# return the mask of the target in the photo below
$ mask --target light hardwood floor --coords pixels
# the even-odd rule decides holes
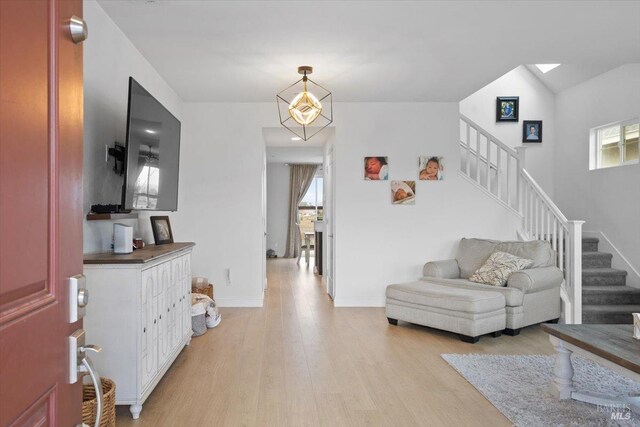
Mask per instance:
[[[398,326],[388,325],[383,308],[334,308],[320,279],[312,274],[309,267],[296,265],[294,260],[278,259],[268,261],[268,288],[263,308],[222,308],[223,320],[220,326],[193,340],[190,346],[182,352],[145,404],[139,420],[133,422],[124,406],[118,408],[118,426],[259,426],[505,426],[512,425],[483,396],[440,357],[442,353],[553,354],[546,335],[538,326],[525,328],[519,336],[484,337],[475,345],[460,342],[456,335],[401,322]]]

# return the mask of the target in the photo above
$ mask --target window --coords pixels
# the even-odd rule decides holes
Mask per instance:
[[[315,176],[307,192],[300,203],[298,207],[299,222],[302,232],[314,232],[314,221],[318,220],[318,221],[322,220],[323,198],[323,178],[320,174]]]
[[[593,143],[592,154],[591,169],[599,169],[630,164],[637,164],[639,157],[639,119],[629,121],[616,123],[592,129],[591,134],[591,138]]]
[[[133,202],[133,207],[139,209],[155,209],[158,201],[159,175],[159,168],[155,166],[145,165],[137,178],[134,189]]]

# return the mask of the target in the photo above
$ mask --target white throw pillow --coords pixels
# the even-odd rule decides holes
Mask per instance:
[[[533,264],[532,260],[521,258],[505,252],[497,252],[493,253],[487,260],[474,274],[469,277],[469,281],[487,284],[495,286],[505,286],[508,279],[511,273],[527,268]]]

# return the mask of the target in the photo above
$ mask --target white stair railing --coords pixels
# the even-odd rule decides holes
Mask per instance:
[[[561,289],[564,323],[579,324],[582,320],[582,225],[585,221],[569,221],[537,183],[525,169],[525,147],[511,148],[492,135],[461,113],[460,118],[460,146],[461,152],[460,175],[481,188],[496,200],[519,214],[522,218],[522,229],[517,232],[524,239],[548,240],[557,254],[557,265],[563,272],[565,279]]]
[[[520,177],[518,171],[524,167],[524,152],[510,147],[487,132],[461,113],[460,118],[460,136],[461,160],[460,169],[461,175],[482,188],[503,204],[518,212],[519,208],[518,191]]]
[[[523,216],[523,232],[528,238],[536,240],[547,240],[557,254],[557,266],[564,272],[565,280],[561,290],[564,307],[565,323],[577,324],[582,323],[582,225],[585,221],[569,221],[526,170],[522,168],[520,172],[522,185],[520,189],[521,195],[521,212]]]

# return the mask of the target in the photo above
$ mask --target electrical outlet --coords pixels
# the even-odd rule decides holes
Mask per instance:
[[[231,285],[231,269],[229,268],[228,267],[225,271],[226,281],[226,285],[229,286]]]

